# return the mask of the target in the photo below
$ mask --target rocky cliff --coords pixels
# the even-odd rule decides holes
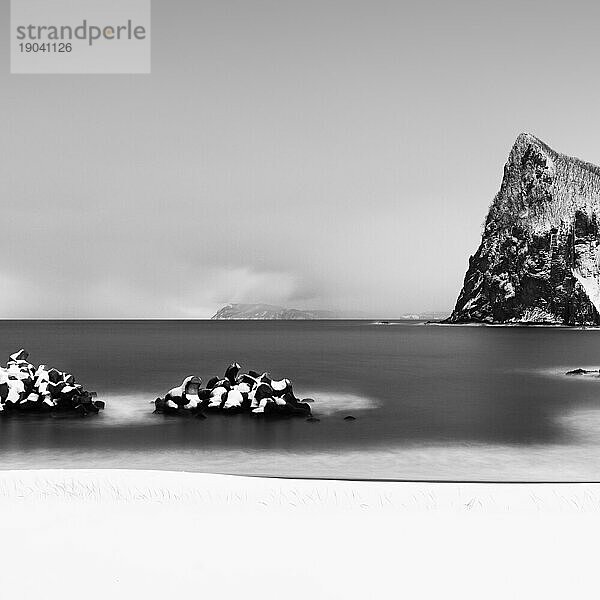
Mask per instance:
[[[309,311],[293,309],[273,305],[263,304],[229,304],[218,311],[212,318],[214,320],[230,320],[234,319],[251,320],[296,320],[319,319],[335,318],[334,314],[327,311]]]
[[[557,153],[531,134],[521,134],[516,140],[504,169],[503,181],[487,215],[480,248],[470,259],[462,290],[449,321],[453,323],[477,322],[492,323],[534,323],[576,325],[600,325],[600,270],[599,265],[600,167]]]

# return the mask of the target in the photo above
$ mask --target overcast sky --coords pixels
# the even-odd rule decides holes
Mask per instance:
[[[304,0],[153,0],[153,71],[151,75],[10,75],[7,54],[0,75],[0,197],[2,204],[0,246],[0,317],[208,317],[226,302],[270,302],[289,306],[357,311],[392,318],[412,311],[452,309],[470,256],[477,248],[486,211],[500,184],[504,164],[513,141],[521,130],[532,132],[558,150],[600,165],[600,80],[598,76],[600,6],[597,2]],[[2,52],[8,51],[8,0],[2,0]]]

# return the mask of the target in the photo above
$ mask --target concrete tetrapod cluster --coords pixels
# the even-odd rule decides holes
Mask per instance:
[[[187,377],[180,386],[172,389],[162,398],[157,398],[155,402],[155,412],[166,414],[191,414],[203,419],[207,412],[218,412],[228,414],[245,413],[258,417],[289,417],[298,416],[311,418],[310,399],[300,400],[294,395],[292,383],[289,379],[274,380],[266,373],[260,374],[254,371],[240,374],[240,365],[234,361],[226,370],[223,378],[212,377],[203,388],[201,378],[194,376]]]
[[[9,357],[6,367],[0,367],[0,413],[4,415],[14,412],[44,413],[55,412],[71,413],[82,416],[90,414],[96,414],[105,407],[104,402],[97,400],[95,392],[87,392],[82,385],[77,383],[73,375],[41,365],[37,368],[28,361],[29,353],[22,349]]]

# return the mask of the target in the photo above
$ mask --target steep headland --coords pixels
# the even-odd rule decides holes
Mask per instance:
[[[533,135],[524,133],[519,135],[508,157],[500,190],[493,201],[486,219],[480,248],[470,259],[462,290],[448,323],[529,323],[575,325],[600,325],[600,269],[599,264],[600,168],[575,158],[559,154]]]

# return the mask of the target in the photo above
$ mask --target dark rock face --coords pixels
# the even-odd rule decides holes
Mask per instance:
[[[448,323],[480,322],[485,323],[531,323],[573,325],[600,325],[600,269],[599,265],[600,169],[588,163],[559,154],[531,134],[521,134],[511,150],[500,189],[489,210],[480,247],[470,259],[462,290]]]
[[[572,376],[591,375],[598,375],[600,372],[599,370],[586,370],[581,368],[577,368],[577,369],[569,371],[565,374],[568,376]]]

